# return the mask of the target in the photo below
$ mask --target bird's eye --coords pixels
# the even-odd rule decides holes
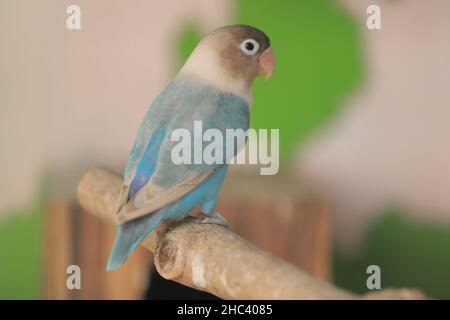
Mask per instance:
[[[246,39],[241,43],[240,47],[243,52],[248,55],[253,55],[259,50],[259,46],[258,42],[253,39]]]

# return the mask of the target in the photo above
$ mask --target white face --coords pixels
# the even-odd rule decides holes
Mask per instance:
[[[201,42],[195,49],[190,56],[180,71],[177,77],[190,77],[202,80],[224,91],[233,93],[243,98],[250,107],[252,103],[252,95],[250,87],[243,78],[240,80],[233,77],[220,61],[219,54],[217,50],[212,46]]]
[[[261,74],[261,66],[260,59],[265,51],[270,48],[270,41],[266,35],[261,31],[253,27],[241,25],[230,26],[219,29],[209,34],[202,39],[186,62],[179,74],[199,78],[225,91],[231,92],[244,98],[247,102],[251,102],[251,92],[250,88],[256,76]]]

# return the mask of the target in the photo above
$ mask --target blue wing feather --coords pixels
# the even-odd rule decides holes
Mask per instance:
[[[131,183],[128,195],[128,201],[135,196],[138,191],[147,183],[153,173],[155,169],[159,153],[160,147],[165,135],[165,127],[159,127],[152,136],[149,143],[140,160],[136,167],[134,176]]]

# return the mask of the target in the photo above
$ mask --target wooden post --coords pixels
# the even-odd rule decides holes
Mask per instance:
[[[423,294],[416,290],[385,290],[363,296],[358,296],[312,276],[291,264],[259,248],[228,230],[217,225],[199,224],[193,223],[191,218],[187,218],[182,221],[170,224],[163,224],[143,242],[143,246],[154,253],[154,260],[157,271],[165,278],[176,281],[184,285],[214,294],[224,299],[387,299],[424,299]],[[77,191],[80,204],[87,211],[108,221],[114,221],[117,199],[122,182],[119,177],[103,170],[94,168],[88,171],[80,181]]]
[[[73,235],[71,225],[71,209],[68,201],[57,200],[47,203],[46,210],[46,217],[44,225],[44,247],[43,286],[44,290],[43,294],[46,299],[59,300],[70,299],[74,298],[74,292],[67,289],[66,282],[67,277],[66,270],[69,265],[73,264],[73,249],[71,244]]]

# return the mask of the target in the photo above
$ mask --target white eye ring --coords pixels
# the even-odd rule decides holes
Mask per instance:
[[[253,55],[259,50],[259,46],[258,42],[253,39],[246,39],[241,43],[240,47],[243,52],[248,55]],[[247,48],[247,46],[253,46],[251,49]]]

